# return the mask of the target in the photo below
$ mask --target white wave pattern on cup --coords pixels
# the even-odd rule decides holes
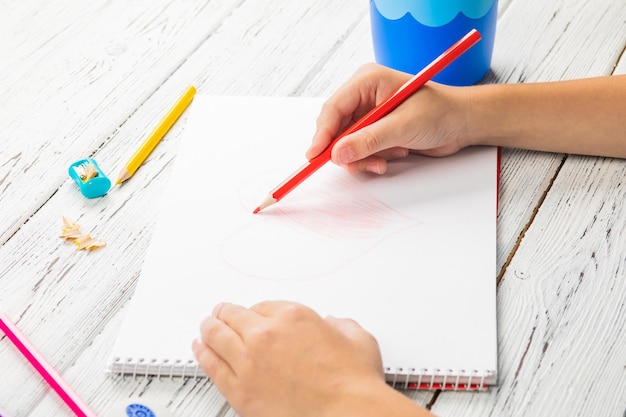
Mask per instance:
[[[409,13],[421,24],[433,27],[437,27],[445,25],[451,21],[461,13],[467,17],[473,19],[477,19],[486,15],[492,8],[496,0],[442,0],[434,1],[412,0],[370,0],[375,3],[377,10],[386,18],[392,20],[397,20]]]

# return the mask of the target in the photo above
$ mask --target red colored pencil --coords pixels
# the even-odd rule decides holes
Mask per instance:
[[[331,159],[331,152],[334,145],[339,139],[379,120],[401,104],[418,90],[427,82],[481,39],[481,34],[477,30],[473,29],[408,81],[389,97],[374,108],[331,142],[323,152],[310,160],[273,190],[268,196],[253,212],[255,214],[280,200],[297,186]]]

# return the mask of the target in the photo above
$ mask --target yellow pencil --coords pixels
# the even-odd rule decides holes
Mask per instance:
[[[129,179],[141,165],[163,137],[190,104],[196,92],[195,86],[190,86],[179,99],[159,124],[146,139],[122,169],[115,184],[117,185]]]

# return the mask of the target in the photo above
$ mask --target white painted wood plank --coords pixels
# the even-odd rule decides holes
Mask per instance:
[[[184,381],[179,378],[152,378],[111,376],[104,372],[102,358],[108,357],[123,315],[116,315],[107,324],[103,331],[95,337],[93,344],[88,347],[74,365],[66,371],[64,376],[75,389],[90,396],[90,406],[95,410],[101,410],[98,415],[107,415],[108,411],[121,403],[128,404],[131,400],[168,407],[176,415],[216,415],[207,411],[220,409],[225,405],[225,401],[217,389],[206,379],[195,380],[191,379]],[[52,415],[70,416],[64,403],[62,403],[54,393],[49,393],[36,407],[30,415],[45,417]]]
[[[626,35],[623,29],[623,15],[626,5],[619,1],[604,1],[600,0],[586,1],[551,2],[512,0],[510,5],[502,15],[498,23],[492,69],[498,82],[529,82],[558,80],[610,74],[626,43]]]
[[[99,202],[86,203],[78,196],[73,184],[66,180],[58,193],[8,244],[9,249],[0,252],[0,286],[11,280],[11,292],[0,298],[0,306],[15,294],[17,298],[10,308],[22,314],[20,307],[32,303],[23,320],[28,331],[67,372],[68,378],[84,373],[84,366],[107,349],[108,333],[115,331],[107,323],[110,316],[119,321],[118,311],[132,289],[151,229],[156,210],[150,203],[157,200],[161,185],[167,176],[181,127],[177,127],[132,182]],[[298,94],[302,92],[326,94],[332,90],[330,86],[307,84],[307,69],[318,57],[304,56],[299,48],[310,47],[310,29],[302,31],[301,38],[288,45],[269,28],[270,23],[285,23],[294,13],[293,9],[263,24],[267,16],[251,5],[247,9],[231,17],[228,24],[205,43],[204,48],[185,65],[113,135],[98,156],[117,171],[116,163],[125,158],[139,136],[153,125],[159,109],[166,108],[181,87],[192,78],[206,92],[273,94]],[[57,241],[48,237],[57,233],[57,215],[67,211],[81,217],[84,225],[112,241],[132,242],[127,248],[114,248],[114,256],[110,256],[111,244],[104,253],[77,254],[70,248],[60,249]],[[212,396],[210,386],[182,388],[179,392],[189,396],[184,399],[177,397],[171,385],[148,385],[148,393],[165,393],[167,398],[181,399],[179,403],[172,402],[173,409],[188,411],[193,415],[206,415],[207,411],[221,408],[220,404],[206,405],[206,395]],[[131,387],[106,380],[97,388],[84,378],[71,381],[97,405],[144,388]],[[307,25],[322,21],[335,27],[348,20],[348,4],[335,16],[328,16],[328,11],[335,12],[334,5],[322,4],[325,9],[313,8],[313,18]],[[22,375],[22,386],[31,386],[35,377],[10,359],[10,375]],[[255,13],[258,20],[252,27],[263,32],[257,37],[240,36],[235,27],[245,27]],[[326,55],[330,40],[325,38],[312,43],[318,48],[315,54]],[[65,343],[60,341],[73,331],[62,327],[63,322],[82,331]],[[28,398],[18,398],[19,410],[28,410],[36,403]],[[47,397],[33,415],[44,415],[52,398]],[[286,56],[303,64],[290,73]],[[545,176],[538,175],[534,187],[539,191],[545,184]],[[24,260],[22,265],[3,261],[8,253],[11,259]],[[258,74],[249,74],[242,67],[261,68]],[[0,347],[0,362],[11,350]],[[327,82],[336,83],[341,81],[328,72]],[[80,256],[85,255],[94,263],[88,267]],[[93,305],[98,307],[88,314],[82,310]],[[36,285],[43,272],[49,269],[49,273]],[[38,325],[41,317],[47,317],[48,322]],[[106,325],[102,338],[95,336]],[[104,305],[93,303],[94,298],[102,300]],[[41,387],[28,394],[42,393]],[[231,39],[236,39],[235,46],[228,46]],[[74,299],[67,299],[75,287]],[[94,348],[85,348],[92,339]],[[76,357],[78,361],[75,366],[69,366]],[[356,29],[361,23],[350,22]],[[3,394],[6,390],[0,388],[0,401]],[[300,6],[293,5],[303,16]],[[532,159],[529,153],[520,157]],[[65,320],[71,314],[80,316]],[[511,164],[511,170],[520,168]],[[146,201],[138,203],[139,196]],[[117,91],[116,98],[124,95]],[[267,45],[280,45],[272,49]],[[534,198],[536,192],[527,194]]]
[[[624,2],[581,1],[564,3],[533,1],[511,1],[498,22],[497,32],[492,69],[493,73],[485,82],[507,83],[552,81],[610,74],[618,56],[617,51],[621,51],[626,41],[623,16],[625,12]],[[524,228],[528,223],[543,192],[556,173],[564,155],[538,153],[519,150],[503,150],[502,157],[498,221],[498,257],[497,270],[501,270]],[[608,28],[598,32],[598,27]]]
[[[513,0],[498,0],[498,16],[501,17],[506,11],[508,7],[509,7]]]
[[[32,71],[39,61],[52,49],[60,47],[65,42],[72,37],[79,36],[89,22],[89,17],[98,11],[105,4],[104,0],[86,2],[76,1],[65,1],[61,4],[38,0],[31,0],[27,2],[8,2],[1,6],[0,23],[0,73],[4,74],[0,81],[0,92],[12,85],[15,80],[19,79],[22,71]]]
[[[624,369],[624,302],[626,291],[622,283],[624,255],[622,220],[608,206],[623,207],[623,194],[620,190],[624,172],[623,162],[593,158],[568,157],[505,275],[498,296],[500,371],[500,387],[487,395],[444,393],[437,399],[434,410],[441,415],[469,416],[488,415],[511,416],[540,415],[604,415],[621,416],[624,411],[626,387]],[[566,6],[540,2],[516,1],[507,10],[499,24],[498,42],[504,38],[512,51],[529,51],[527,61],[514,66],[514,71],[507,71],[507,82],[551,80],[610,74],[626,43],[626,5],[622,2],[571,2]],[[501,191],[499,225],[499,236],[503,226],[513,231],[511,213],[505,214],[503,207],[523,207],[515,198],[525,198],[524,175],[520,172],[510,178],[503,172],[504,183],[510,189]],[[582,244],[588,251],[597,250],[599,271],[590,273],[590,257],[578,258],[581,244],[569,233],[592,221],[597,214],[613,224],[611,238],[605,238],[607,230],[600,225],[593,226]],[[592,276],[579,285],[578,274],[582,271]],[[543,177],[550,180],[549,171],[559,167],[557,158]],[[503,194],[522,194],[509,200]],[[528,214],[517,213],[521,223]],[[503,160],[506,166],[517,162]],[[557,38],[557,42],[544,41],[551,38]],[[514,151],[521,155],[530,153]],[[523,31],[530,31],[524,38]]]
[[[618,74],[626,74],[626,43],[625,45],[620,58],[613,73],[617,75]]]
[[[29,15],[22,10],[27,2],[18,7],[18,16],[8,14],[11,30],[3,44],[16,46],[29,53],[23,57],[18,50],[14,59],[9,50],[2,53],[11,57],[0,80],[0,241],[4,242],[51,196],[67,176],[67,168],[72,162],[90,155],[109,139],[111,135],[178,67],[185,58],[214,31],[217,24],[238,3],[226,0],[179,2],[169,0],[128,2],[116,0],[90,7],[48,3],[39,11],[34,4]],[[38,29],[44,33],[34,37],[31,45],[29,36]]]
[[[626,264],[626,219],[624,215],[626,196],[624,181],[626,177],[626,161],[597,158],[570,157],[563,167],[532,225],[528,231],[499,288],[498,298],[500,369],[500,387],[485,395],[441,394],[435,405],[435,411],[441,415],[468,416],[490,415],[509,416],[543,415],[560,416],[622,416],[626,402],[626,325],[626,282],[623,277]]]

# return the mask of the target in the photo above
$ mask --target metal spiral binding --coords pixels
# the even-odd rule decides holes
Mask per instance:
[[[139,366],[139,365],[143,360],[144,359],[139,359],[141,360],[135,361],[132,375],[134,380],[137,376],[137,370]]]
[[[425,389],[423,390],[486,391],[492,381],[490,377],[495,375],[495,371],[463,370],[448,369],[408,368],[396,367],[392,373],[392,368],[386,367],[384,370],[388,378],[388,384],[399,389],[410,390]],[[172,379],[178,376],[185,378],[206,378],[197,364],[191,359],[187,360],[153,359],[147,360],[143,358],[138,359],[128,358],[123,359],[118,357],[113,361],[120,366],[111,371],[124,376],[129,375],[133,377],[144,376],[168,377]]]
[[[185,360],[179,359],[172,360],[168,359],[164,359],[160,360],[155,358],[148,360],[144,358],[135,359],[130,357],[124,359],[117,357],[113,359],[113,363],[120,365],[111,369],[111,373],[118,374],[124,376],[130,376],[135,379],[142,376],[149,377],[168,377],[172,379],[175,377],[187,377],[196,379],[206,377],[194,360],[190,359]]]
[[[176,366],[176,364],[180,363],[180,360],[178,359],[174,361],[173,361],[170,368],[169,379],[172,380],[174,375],[174,371]]]
[[[418,371],[414,368],[404,368],[398,367],[393,370],[390,367],[384,368],[388,378],[388,384],[395,388],[407,390],[407,389],[442,390],[486,391],[489,387],[487,382],[489,377],[493,375],[493,371],[485,371],[481,372],[475,369],[470,371],[462,369],[457,370],[449,369],[440,369],[436,368],[432,369],[423,368]]]
[[[452,373],[452,370],[448,369],[446,369],[444,373],[443,381],[442,385],[444,388],[444,390],[446,386],[447,388],[447,380],[450,373]]]
[[[430,382],[428,386],[429,391],[430,390],[433,390],[435,386],[435,374],[439,372],[439,370],[437,369],[435,369],[431,376]]]

